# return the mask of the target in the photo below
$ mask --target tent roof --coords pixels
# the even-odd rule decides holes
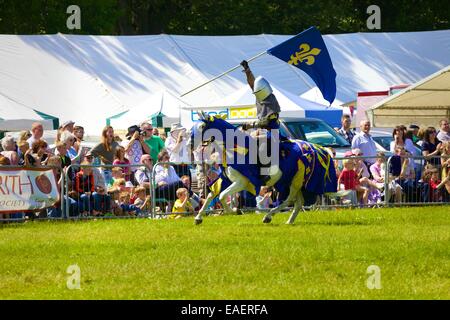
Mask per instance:
[[[30,129],[32,123],[38,121],[42,122],[45,129],[57,129],[59,122],[58,118],[35,110],[19,103],[6,96],[0,94],[0,131],[17,131]]]
[[[412,123],[424,126],[435,126],[441,118],[450,118],[450,64],[449,66],[427,77],[413,85],[383,100],[376,104],[367,111],[367,115],[375,127],[392,127],[401,124],[408,124]]]
[[[151,120],[154,116],[163,115],[167,118],[170,118],[174,121],[180,119],[180,109],[189,106],[173,94],[166,90],[163,89],[156,92],[144,101],[135,107],[131,108],[128,110],[107,118],[107,120],[113,127],[117,127],[119,129],[125,129],[134,124],[138,125],[145,120]]]
[[[152,94],[164,88],[178,96],[198,85],[247,59],[288,39],[291,35],[207,36],[149,35],[143,36],[94,36],[57,34],[53,35],[0,35],[0,94],[5,94],[24,105],[46,113],[56,115],[63,121],[72,120],[85,127],[86,135],[100,135],[103,120],[110,115],[125,111],[145,101]],[[394,33],[359,33],[323,36],[337,73],[337,99],[344,101],[354,100],[356,92],[381,90],[394,84],[416,82],[425,76],[450,64],[450,30],[424,32]],[[314,87],[313,83],[303,72],[269,55],[264,55],[250,64],[255,75],[263,75],[269,82],[298,96]],[[245,84],[245,75],[238,69],[226,76],[184,97],[185,101],[192,105],[204,105],[233,93]]]

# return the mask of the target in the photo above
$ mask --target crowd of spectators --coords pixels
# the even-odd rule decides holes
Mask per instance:
[[[61,188],[62,176],[67,177],[61,197],[54,207],[41,211],[38,216],[62,217],[61,202],[63,210],[68,210],[70,216],[103,216],[107,215],[122,216],[126,215],[137,216],[148,213],[151,205],[150,190],[154,190],[155,205],[167,213],[174,212],[169,217],[179,217],[186,213],[192,213],[200,209],[208,193],[208,188],[220,177],[220,168],[211,155],[212,145],[200,146],[192,152],[187,147],[187,130],[179,124],[173,124],[167,135],[147,122],[129,127],[123,141],[115,135],[113,127],[107,126],[101,131],[101,141],[91,148],[83,146],[84,128],[68,120],[60,128],[52,147],[43,138],[43,125],[35,122],[29,131],[22,131],[17,139],[8,135],[1,140],[0,165],[26,166],[30,167],[51,166],[55,171],[56,180]],[[370,132],[371,126],[370,121],[361,121],[359,132],[351,128],[351,118],[345,114],[342,118],[342,127],[337,130],[351,145],[351,151],[346,152],[344,161],[335,160],[335,166],[338,176],[338,190],[351,192],[354,204],[368,205],[380,203],[389,193],[389,200],[396,203],[407,202],[448,202],[450,198],[450,132],[448,120],[444,119],[439,122],[439,131],[432,127],[422,128],[412,125],[408,128],[401,126],[394,127],[389,151],[379,152]],[[243,192],[234,199],[237,206],[249,205],[263,210],[276,204],[276,193],[264,186],[257,198]],[[195,166],[197,184],[194,191],[192,187],[192,161],[204,162]],[[220,202],[214,200],[210,208],[220,208]],[[155,162],[163,163],[153,169]]]
[[[408,129],[405,125],[396,126],[392,132],[392,139],[389,148],[386,152],[380,152],[370,132],[371,124],[368,120],[361,121],[359,133],[351,129],[351,118],[345,114],[342,118],[342,127],[335,130],[351,144],[352,150],[346,153],[343,161],[335,161],[335,167],[339,177],[338,188],[342,191],[353,191],[353,204],[371,205],[386,201],[385,196],[389,197],[388,201],[399,203],[403,202],[414,203],[437,202],[450,202],[450,179],[449,175],[450,161],[450,131],[448,119],[442,119],[439,123],[439,132],[433,127],[420,128],[416,125],[410,125]]]

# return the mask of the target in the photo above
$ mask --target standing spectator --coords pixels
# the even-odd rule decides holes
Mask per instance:
[[[27,141],[29,145],[30,148],[32,148],[33,143],[39,140],[43,137],[43,132],[44,132],[42,124],[38,122],[34,122],[32,125],[31,130],[32,135]]]
[[[363,120],[360,123],[360,130],[361,130],[358,134],[353,137],[352,144],[352,149],[360,149],[364,156],[369,157],[376,157],[377,153],[377,150],[375,142],[370,134],[371,125],[370,122],[371,121]],[[375,158],[369,158],[364,160],[369,168],[375,162]]]
[[[412,132],[412,140],[414,144],[417,144],[418,141],[420,141],[420,139],[418,135],[419,131],[419,126],[412,124],[409,126],[409,130],[413,131]]]
[[[449,124],[448,119],[441,119],[439,123],[440,129],[439,133],[437,135],[437,139],[442,142],[450,141],[450,128]]]
[[[436,129],[433,127],[428,127],[425,131],[422,146],[422,155],[428,159],[427,162],[437,167],[440,166],[440,159],[437,157],[440,153],[441,146],[441,142],[437,139],[436,134]]]
[[[106,126],[102,131],[101,142],[92,148],[89,153],[95,157],[99,157],[102,164],[107,165],[112,165],[114,160],[114,156],[116,149],[119,145],[114,139],[114,129],[110,126]],[[106,182],[108,185],[112,177],[111,168],[104,168],[102,173],[103,173]]]
[[[150,150],[150,154],[152,158],[155,164],[158,158],[158,154],[164,149],[164,143],[160,137],[156,136],[153,135],[153,128],[151,124],[147,122],[143,122],[141,125],[141,130],[144,137],[144,141],[148,146]]]
[[[74,145],[76,141],[76,137],[71,133],[68,131],[63,131],[60,136],[60,142],[62,142],[66,144],[67,150],[66,154],[70,159],[72,164],[80,164],[82,161],[85,155],[83,150],[78,148],[78,152],[76,149]]]
[[[159,130],[158,128],[154,128],[153,131],[153,135],[155,136],[159,136],[160,135]]]
[[[353,137],[354,137],[356,133],[355,130],[350,128],[351,126],[351,117],[348,115],[343,115],[341,119],[341,124],[342,124],[341,128],[337,131],[343,138],[349,142],[349,144],[352,144]]]
[[[169,152],[170,158],[170,162],[178,163],[173,165],[174,168],[178,176],[186,175],[190,176],[190,172],[188,164],[191,162],[190,155],[187,148],[187,142],[186,129],[178,123],[172,125],[170,132],[165,142],[165,149]]]
[[[116,149],[113,165],[131,165],[129,160],[125,158],[125,151],[124,147],[120,146],[119,145]],[[129,166],[127,167],[119,167],[121,168],[123,173],[124,173],[124,177],[126,181],[130,181],[130,177],[131,173],[130,167]]]
[[[81,144],[83,140],[84,136],[84,128],[81,126],[75,126],[73,130],[73,133],[76,139],[75,144],[74,142],[74,147],[77,153],[78,153],[81,148]]]
[[[150,150],[149,146],[145,142],[140,129],[137,125],[133,125],[128,128],[126,136],[127,140],[123,141],[122,145],[125,149],[125,156],[129,161],[131,165],[136,165],[141,163],[141,158],[143,154],[150,154]],[[135,167],[131,167],[132,175],[136,172],[137,168]]]
[[[16,143],[13,137],[11,136],[6,136],[1,140],[1,144],[3,151],[1,151],[1,155],[2,155],[10,160],[10,164],[13,166],[17,166],[19,162],[19,157],[16,151]]]
[[[70,120],[65,122],[61,125],[62,132],[63,131],[70,131],[68,132],[73,133],[74,129],[74,124],[76,124],[72,121]]]

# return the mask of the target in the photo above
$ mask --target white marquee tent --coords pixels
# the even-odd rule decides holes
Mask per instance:
[[[49,130],[57,129],[59,124],[58,118],[42,113],[31,108],[29,108],[0,95],[0,131],[18,131],[30,129],[32,123],[38,121],[43,124],[44,129]]]
[[[284,35],[226,36],[178,36],[170,35],[128,36],[90,36],[57,34],[53,35],[0,35],[0,95],[7,96],[21,105],[58,117],[61,121],[72,120],[85,127],[87,134],[99,135],[106,118],[128,110],[142,103],[162,87],[178,96],[210,78],[240,63],[242,59],[249,58],[278,44],[291,36]],[[325,35],[324,39],[337,72],[337,99],[345,102],[354,100],[357,91],[375,91],[400,83],[415,83],[425,76],[450,64],[450,30],[403,33],[368,33]],[[273,84],[298,96],[314,87],[313,82],[301,71],[271,56],[265,55],[250,64],[255,75],[263,75]],[[239,69],[228,75],[182,98],[190,105],[205,105],[239,90],[245,83],[245,76]]]
[[[394,127],[400,124],[414,124],[422,126],[438,126],[439,120],[446,118],[450,118],[450,65],[415,84],[381,101],[365,112],[373,124],[378,127]]]
[[[189,106],[177,97],[168,91],[163,89],[153,94],[142,103],[135,107],[108,118],[106,123],[111,125],[115,128],[124,130],[125,129],[132,125],[138,125],[144,121],[148,121],[156,127],[170,127],[171,124],[180,122],[180,109]]]

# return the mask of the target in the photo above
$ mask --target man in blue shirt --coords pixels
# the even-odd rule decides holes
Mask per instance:
[[[375,142],[370,134],[371,125],[369,120],[362,120],[360,123],[360,132],[353,137],[352,144],[352,149],[360,149],[364,156],[371,157],[375,157],[373,158],[365,159],[366,164],[371,165],[376,161],[377,150]]]

